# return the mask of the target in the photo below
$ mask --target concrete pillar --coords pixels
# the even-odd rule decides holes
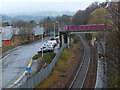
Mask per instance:
[[[64,43],[64,35],[62,35],[62,46]]]
[[[68,36],[67,38],[68,48],[70,48],[70,37]]]
[[[33,42],[34,40],[34,34],[33,36]]]

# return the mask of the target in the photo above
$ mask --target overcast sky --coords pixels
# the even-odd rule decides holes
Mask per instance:
[[[27,12],[27,13],[31,12],[46,11],[72,11],[77,12],[75,11],[82,9],[80,10],[84,10],[87,7],[92,3],[96,1],[101,2],[103,2],[107,0],[0,0],[1,1],[3,2],[1,3],[2,7],[2,13],[20,13]],[[1,6],[0,7],[1,9]]]

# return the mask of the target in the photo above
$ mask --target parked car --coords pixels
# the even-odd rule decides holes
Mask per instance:
[[[54,48],[52,47],[44,47],[39,49],[41,50],[37,52],[40,53],[42,53],[42,49],[43,49],[43,53],[48,52],[53,52],[54,50]]]
[[[57,45],[57,41],[55,40],[51,40],[47,41],[48,44],[52,44],[56,46]]]
[[[59,36],[54,37],[56,38],[52,38],[49,40],[58,40],[59,38]]]
[[[50,40],[55,40],[55,38],[51,38]]]
[[[56,36],[55,39],[58,40],[59,38],[59,36]]]
[[[54,44],[53,46],[51,42],[51,44],[49,43],[47,43],[43,45],[42,44],[41,49],[43,46],[43,48],[47,47],[54,48]]]

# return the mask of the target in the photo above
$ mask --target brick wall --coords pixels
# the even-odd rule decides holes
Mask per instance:
[[[10,44],[6,45],[4,39],[2,42],[2,51],[5,51],[12,48],[22,44],[23,42],[24,41],[24,42],[29,40],[24,39],[26,40],[22,40],[21,41],[21,36],[19,35],[14,35],[10,41]],[[39,37],[39,35],[37,36],[33,36],[31,33],[30,37],[30,41],[35,41],[40,39],[41,38],[41,34]]]

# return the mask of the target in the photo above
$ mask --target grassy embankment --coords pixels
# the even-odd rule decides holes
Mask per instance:
[[[42,61],[41,63],[44,63],[42,64],[47,63],[48,64],[52,62],[53,58],[55,57],[55,53],[49,52],[48,53],[44,53],[44,57],[42,59],[41,56],[42,58],[42,54],[35,54],[37,55],[33,56],[32,60],[33,58],[33,60],[40,59],[41,57]]]
[[[116,74],[112,76],[109,78],[108,79],[110,83],[110,85],[108,85],[108,88],[120,88],[120,80],[119,82],[120,78],[120,73]]]
[[[77,48],[78,47],[75,43],[78,42],[78,39],[74,39],[74,44],[71,48],[68,48],[64,50],[60,56],[60,57],[54,68],[52,73],[48,76],[49,77],[45,79],[41,84],[36,87],[37,88],[49,88],[53,86],[56,82],[62,78],[63,77],[61,77],[58,75],[65,74],[66,70],[67,70],[69,65],[73,59],[71,58],[74,57],[74,52]]]

